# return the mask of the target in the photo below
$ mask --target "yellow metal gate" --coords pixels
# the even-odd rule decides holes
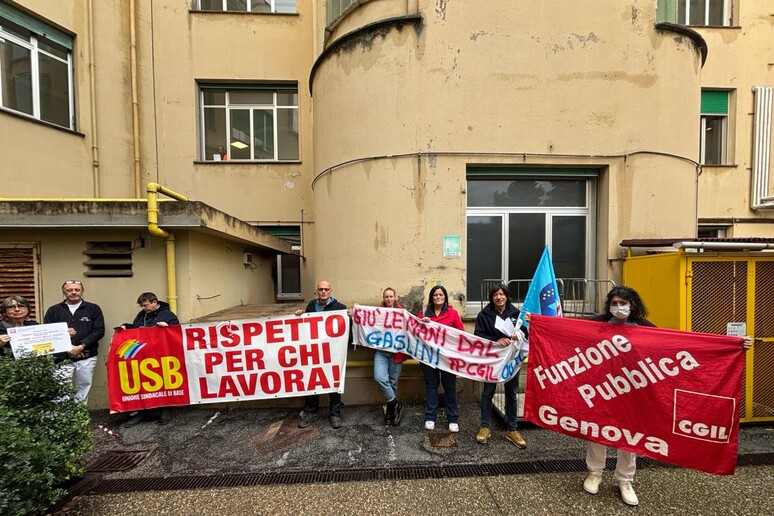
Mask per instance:
[[[774,421],[774,256],[752,255],[748,253],[691,253],[679,252],[630,257],[624,262],[624,283],[639,291],[651,314],[650,318],[657,326],[717,334],[726,334],[728,323],[746,323],[747,333],[755,339],[754,347],[746,354],[746,369],[742,395],[741,422]]]

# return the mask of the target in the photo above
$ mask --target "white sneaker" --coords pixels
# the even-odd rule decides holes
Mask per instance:
[[[449,428],[449,432],[454,433],[458,433],[459,431],[459,425],[456,423],[449,423],[448,430]]]
[[[435,429],[435,422],[433,421],[426,421],[425,424],[425,429],[431,431]]]
[[[599,490],[599,486],[601,482],[602,476],[602,472],[590,472],[585,479],[583,483],[583,489],[587,492],[591,494],[597,494]]]
[[[631,481],[619,481],[619,487],[623,501],[627,504],[633,506],[637,506],[639,502],[636,494],[633,488]]]

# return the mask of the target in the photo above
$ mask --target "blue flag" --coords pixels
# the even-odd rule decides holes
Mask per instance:
[[[548,248],[546,245],[531,282],[524,301],[519,318],[524,326],[528,327],[529,323],[522,318],[525,312],[542,315],[551,316],[561,316],[561,308],[557,285],[554,271]]]

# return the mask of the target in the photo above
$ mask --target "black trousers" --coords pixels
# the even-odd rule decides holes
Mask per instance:
[[[317,414],[320,404],[320,395],[309,395],[305,397],[304,412],[307,414]],[[330,405],[329,409],[330,415],[333,415],[341,417],[341,393],[334,392],[329,394],[329,401]]]

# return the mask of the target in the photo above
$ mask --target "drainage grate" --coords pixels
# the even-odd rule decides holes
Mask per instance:
[[[305,484],[335,482],[387,480],[407,480],[472,477],[586,471],[584,459],[550,460],[480,464],[432,465],[339,469],[308,471],[284,471],[226,474],[103,480],[87,494],[97,494],[150,491],[271,485]],[[740,455],[737,462],[739,466],[760,465],[774,465],[774,452]],[[638,457],[638,468],[659,467],[676,467],[653,459]],[[615,468],[615,458],[607,458],[607,469]]]
[[[109,451],[101,455],[95,460],[86,466],[86,473],[113,472],[127,471],[132,469],[145,459],[150,450],[141,450],[119,451]]]

